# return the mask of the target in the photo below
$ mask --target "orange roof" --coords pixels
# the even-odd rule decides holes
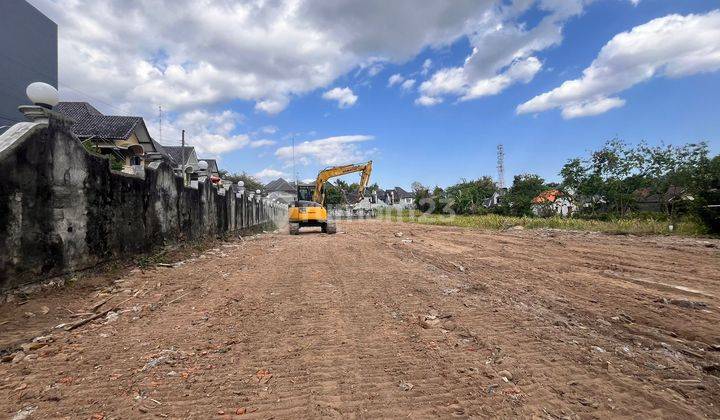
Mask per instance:
[[[552,203],[556,201],[561,195],[562,197],[562,192],[556,189],[553,189],[544,191],[537,196],[532,200],[534,204]]]

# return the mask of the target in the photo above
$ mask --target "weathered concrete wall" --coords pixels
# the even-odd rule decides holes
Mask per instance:
[[[209,181],[199,184],[197,189],[184,187],[182,181],[166,163],[155,163],[146,170],[144,178],[111,171],[107,158],[89,154],[71,133],[69,123],[53,119],[48,123],[19,123],[0,136],[0,290],[89,267],[106,260],[148,251],[167,242],[216,236],[286,218],[287,208],[257,198],[237,197],[233,188],[222,195]]]

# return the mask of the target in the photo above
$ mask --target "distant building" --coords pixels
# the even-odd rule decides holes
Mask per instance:
[[[202,158],[198,159],[201,161],[205,161],[208,165],[207,172],[207,176],[220,178],[219,168],[215,159],[209,159]]]
[[[404,208],[414,208],[415,194],[410,192],[406,191],[400,187],[395,187],[394,189],[386,191],[389,206],[390,205],[398,205]]]
[[[163,146],[172,159],[175,165],[174,167],[177,174],[181,174],[184,168],[183,178],[187,184],[198,180],[199,160],[194,147],[190,146]]]
[[[56,23],[44,15],[25,0],[2,0],[0,7],[0,34],[2,58],[0,62],[0,127],[10,126],[26,119],[17,109],[19,105],[27,105],[29,101],[24,91],[31,82],[44,82],[58,88],[58,29]],[[0,128],[1,133],[6,128]]]
[[[287,204],[290,204],[296,200],[297,194],[297,188],[291,183],[282,178],[278,178],[264,186],[264,190],[268,197],[268,198],[282,201]]]
[[[90,142],[99,149],[101,154],[111,156],[122,163],[124,172],[133,172],[153,161],[165,160],[172,164],[170,157],[161,145],[152,139],[142,118],[133,116],[112,116],[103,114],[87,102],[61,102],[55,107],[56,111],[74,120],[72,131],[82,142]]]
[[[688,195],[686,189],[678,186],[670,186],[663,194],[655,192],[649,188],[641,188],[634,191],[633,195],[636,201],[638,210],[644,212],[660,212],[664,211],[666,206],[682,201],[691,201],[693,200],[692,196]]]
[[[369,192],[369,195],[371,203],[374,204],[384,203],[387,204],[387,195],[386,191],[380,188],[374,190]]]
[[[532,200],[532,210],[535,215],[544,216],[556,215],[565,216],[569,216],[576,210],[576,206],[560,191],[556,189],[551,189],[542,192]]]
[[[499,206],[502,202],[502,198],[507,192],[507,188],[500,188],[495,191],[491,196],[483,201],[483,206],[487,208],[491,208]]]

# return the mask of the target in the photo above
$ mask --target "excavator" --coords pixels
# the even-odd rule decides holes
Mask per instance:
[[[357,172],[362,172],[358,190],[358,202],[362,200],[372,169],[372,161],[367,162],[326,168],[318,173],[314,186],[298,186],[297,199],[289,210],[289,234],[298,235],[301,227],[321,227],[322,232],[330,234],[336,233],[337,228],[334,220],[330,220],[325,205],[325,193],[324,188],[329,179]]]

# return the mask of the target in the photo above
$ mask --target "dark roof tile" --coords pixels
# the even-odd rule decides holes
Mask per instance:
[[[162,146],[170,157],[179,165],[182,160],[182,152],[183,146]],[[194,146],[185,146],[185,163],[186,165],[191,155],[194,150]]]
[[[71,118],[76,122],[71,129],[78,137],[84,138],[95,137],[101,139],[127,139],[131,135],[133,130],[137,124],[142,122],[142,117],[124,116],[105,116],[89,104],[84,102],[60,102],[54,109],[58,112]]]
[[[265,185],[265,190],[268,192],[277,192],[281,191],[291,193],[295,193],[296,189],[292,185],[282,178],[279,178]]]

